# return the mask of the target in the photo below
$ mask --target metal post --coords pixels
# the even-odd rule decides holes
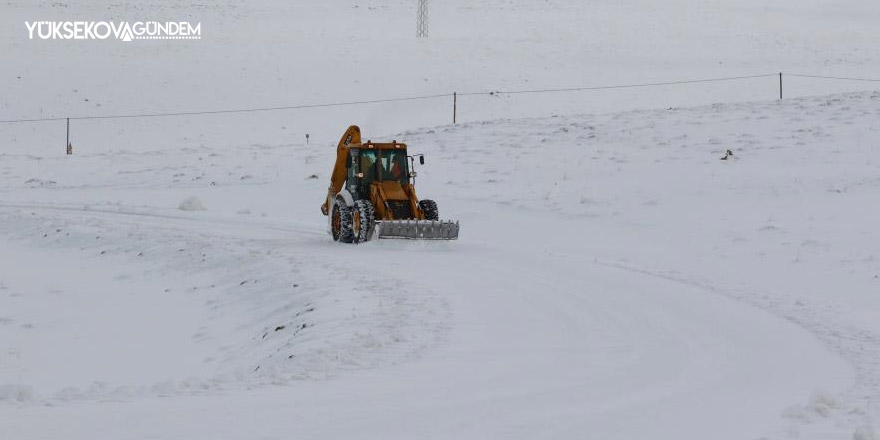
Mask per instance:
[[[779,75],[779,99],[782,100],[783,98],[783,87],[782,76],[782,72],[780,72]]]
[[[455,125],[457,121],[457,92],[453,92],[453,124]]]
[[[66,139],[66,151],[67,155],[71,155],[72,153],[72,148],[70,144],[69,136],[70,128],[70,119],[66,117],[66,126],[67,130]]]
[[[417,37],[424,38],[428,36],[428,0],[418,0],[417,21]]]

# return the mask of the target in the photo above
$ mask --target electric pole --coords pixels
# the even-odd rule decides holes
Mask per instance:
[[[428,35],[428,0],[418,0],[417,23],[417,37],[422,38],[426,38]]]

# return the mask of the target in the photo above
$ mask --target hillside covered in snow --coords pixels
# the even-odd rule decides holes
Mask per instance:
[[[63,121],[0,124],[0,439],[264,438],[875,439],[880,431],[880,266],[877,199],[880,194],[880,94],[866,83],[793,80],[789,97],[777,101],[775,77],[616,91],[461,97],[458,124],[451,125],[451,102],[433,100],[268,112],[72,121],[73,155],[65,156]],[[244,108],[444,93],[575,86],[749,75],[783,70],[864,78],[880,64],[874,48],[876,8],[868,2],[697,2],[592,4],[563,0],[431,3],[431,37],[415,40],[413,1],[349,1],[340,2],[94,3],[3,3],[0,64],[0,120]],[[411,152],[427,155],[415,181],[420,196],[439,201],[441,217],[461,220],[461,238],[452,242],[385,240],[353,246],[333,243],[320,211],[340,133],[355,122],[369,139],[406,141]],[[93,19],[181,19],[202,21],[203,40],[182,42],[29,41],[23,20]]]

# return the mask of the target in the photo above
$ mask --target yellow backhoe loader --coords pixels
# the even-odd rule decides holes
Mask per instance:
[[[321,211],[329,219],[329,232],[335,241],[347,243],[359,243],[368,241],[375,237],[381,238],[432,239],[448,240],[457,239],[459,234],[459,222],[439,221],[437,204],[432,200],[418,200],[413,184],[416,174],[413,170],[416,156],[423,165],[424,155],[408,156],[406,144],[395,141],[388,143],[361,142],[360,127],[352,125],[348,128],[338,143],[336,160],[331,176],[331,183]]]

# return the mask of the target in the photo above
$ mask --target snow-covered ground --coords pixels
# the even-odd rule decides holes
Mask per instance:
[[[257,114],[74,122],[74,156],[63,156],[63,123],[0,125],[0,439],[317,438],[874,439],[880,427],[880,266],[877,198],[880,193],[880,92],[821,95],[843,85],[804,82],[803,94],[820,96],[773,101],[773,78],[750,91],[741,84],[461,101],[463,124],[445,125],[451,109],[418,103]],[[771,8],[758,2],[623,2],[601,5],[570,1],[431,4],[431,39],[415,41],[411,2],[223,2],[183,7],[175,2],[4,4],[0,119],[242,107],[479,90],[599,84],[762,73],[785,69],[862,77],[880,64],[871,44],[877,10],[870,2],[784,2]],[[350,123],[358,123],[369,139],[395,138],[428,155],[416,182],[420,195],[439,201],[441,217],[462,220],[462,237],[456,242],[383,241],[348,247],[331,242],[320,212],[338,134]],[[26,41],[23,19],[184,17],[203,21],[203,41],[156,43]]]

